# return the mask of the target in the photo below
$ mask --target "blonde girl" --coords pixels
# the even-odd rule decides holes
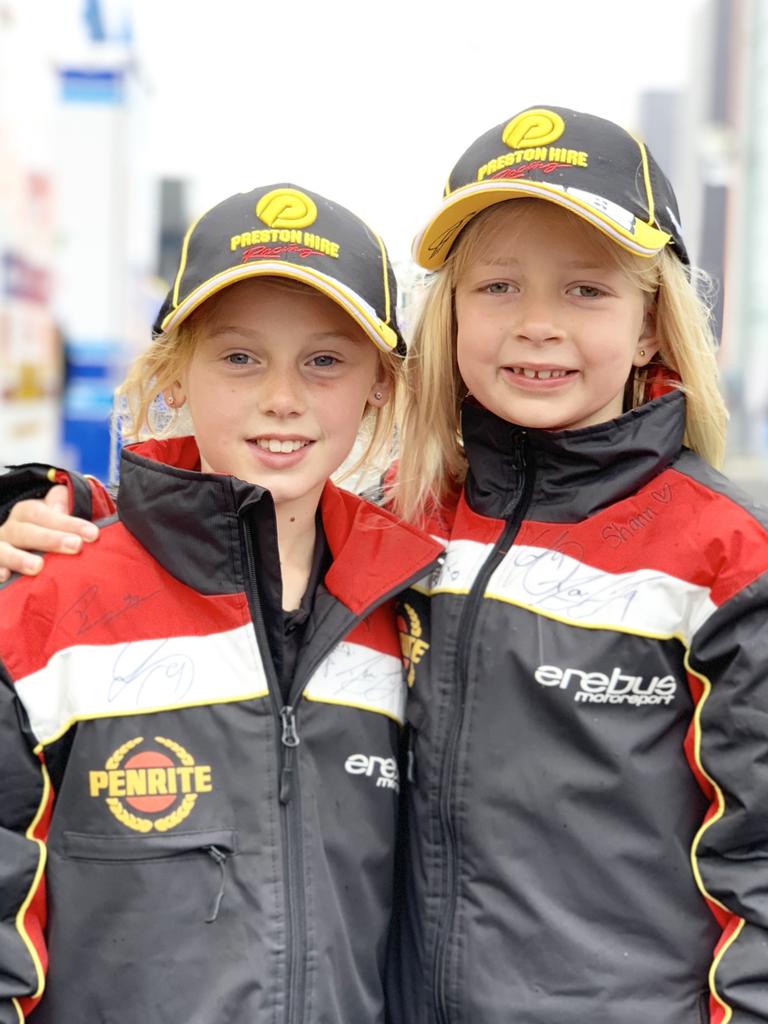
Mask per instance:
[[[116,515],[101,524],[100,537],[73,559],[52,554],[40,576],[18,576],[0,588],[0,849],[3,911],[0,927],[0,1017],[1,1021],[223,1024],[383,1024],[385,956],[390,927],[399,796],[399,746],[405,699],[393,596],[435,564],[439,545],[328,481],[349,455],[364,417],[380,418],[378,437],[387,437],[387,412],[403,347],[396,325],[394,276],[381,240],[351,212],[307,189],[279,183],[227,198],[194,223],[183,242],[177,278],[157,319],[154,340],[125,381],[131,431],[146,439],[123,449]],[[24,485],[42,490],[58,479],[73,497],[76,511],[104,511],[110,499],[78,474],[21,470]],[[191,434],[154,437],[151,410],[160,400],[172,415],[184,409]]]
[[[424,523],[447,544],[444,565],[407,594],[401,609],[409,666],[410,773],[407,884],[399,948],[401,1019],[409,1024],[689,1024],[768,1021],[768,871],[768,517],[715,470],[723,455],[725,416],[706,311],[697,295],[671,187],[643,143],[612,122],[558,106],[525,109],[475,140],[451,171],[442,205],[414,243],[415,259],[434,273],[406,360],[409,389],[402,417],[397,505],[401,514]]]

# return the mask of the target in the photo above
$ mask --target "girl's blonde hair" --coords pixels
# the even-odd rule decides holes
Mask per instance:
[[[460,410],[468,391],[459,373],[456,352],[456,322],[454,300],[456,285],[469,264],[479,256],[499,229],[499,219],[493,220],[497,205],[478,215],[461,234],[443,268],[433,276],[416,319],[405,364],[405,384],[398,413],[399,459],[397,480],[391,495],[396,509],[402,517],[418,520],[442,503],[463,482],[468,468],[460,437]],[[625,408],[634,408],[644,401],[645,379],[650,367],[665,367],[681,378],[673,385],[687,394],[684,443],[713,465],[720,466],[724,455],[727,414],[718,386],[718,373],[709,307],[699,292],[708,287],[704,274],[689,274],[676,256],[666,248],[651,258],[638,257],[617,245],[595,229],[594,241],[648,297],[648,308],[653,310],[660,348],[649,368],[638,369],[629,380],[625,395]],[[500,204],[524,217],[542,200],[516,199]],[[584,222],[566,210],[563,215]]]
[[[151,342],[148,348],[134,360],[117,392],[120,415],[120,431],[123,442],[139,441],[151,437],[160,438],[193,431],[191,422],[180,417],[183,429],[179,431],[176,415],[172,415],[159,423],[157,410],[159,397],[181,378],[191,359],[197,343],[205,336],[206,327],[214,311],[218,292],[205,302],[179,325]],[[359,471],[364,464],[389,457],[394,429],[395,408],[401,401],[398,391],[402,385],[402,359],[392,354],[377,349],[383,379],[391,388],[391,400],[383,407],[368,407],[361,423],[362,452],[349,468],[345,466],[341,479]],[[287,278],[266,276],[258,279],[288,292],[301,292],[317,295],[322,294],[306,284]]]

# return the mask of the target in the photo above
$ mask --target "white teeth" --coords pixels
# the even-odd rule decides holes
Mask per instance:
[[[308,442],[301,440],[283,440],[276,438],[258,438],[256,442],[259,447],[273,453],[291,453],[305,446]]]
[[[538,371],[526,368],[512,367],[513,374],[522,375],[528,379],[534,379],[547,380],[551,378],[560,378],[565,377],[568,371],[559,369],[543,370]]]

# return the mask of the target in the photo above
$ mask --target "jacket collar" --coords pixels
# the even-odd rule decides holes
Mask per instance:
[[[466,500],[476,513],[495,518],[506,518],[513,514],[521,497],[523,474],[532,474],[532,496],[525,518],[550,522],[577,522],[637,491],[671,463],[680,451],[685,427],[685,398],[678,390],[632,410],[615,419],[583,429],[557,431],[527,430],[503,420],[475,403],[466,401],[462,411],[463,440],[470,467],[465,487]]]
[[[254,533],[260,580],[266,577],[270,588],[279,587],[279,568],[274,507],[270,493],[264,489],[231,476],[199,472],[200,454],[193,437],[146,441],[123,449],[117,503],[119,518],[151,555],[179,580],[204,594],[235,593],[244,590],[247,570],[244,564],[240,522],[246,516]],[[334,562],[324,582],[334,596],[357,614],[429,567],[442,552],[442,547],[417,529],[403,523],[389,513],[328,482],[323,492],[320,507],[323,526]]]

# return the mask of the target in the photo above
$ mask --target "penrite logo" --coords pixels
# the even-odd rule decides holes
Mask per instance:
[[[130,753],[144,741],[142,736],[125,742],[107,760],[103,770],[89,771],[89,787],[91,798],[104,797],[109,810],[122,824],[135,831],[146,833],[153,831],[165,832],[177,826],[191,813],[199,794],[212,791],[211,766],[196,764],[192,756],[178,743],[164,737],[154,737],[154,742],[164,749],[149,747]]]
[[[423,630],[419,616],[411,605],[407,603],[403,603],[401,611],[397,614],[397,625],[399,633],[403,664],[406,671],[406,680],[409,687],[413,686],[415,679],[416,667],[429,649],[430,644],[422,638]]]
[[[345,771],[352,775],[364,775],[370,778],[375,777],[377,788],[391,789],[399,793],[399,771],[397,762],[393,757],[384,758],[377,756],[358,753],[348,756],[345,762]]]
[[[534,679],[543,686],[567,690],[574,681],[574,702],[595,704],[627,704],[635,706],[668,705],[674,701],[678,683],[672,675],[654,676],[648,680],[641,676],[624,672],[620,667],[615,667],[609,675],[599,672],[591,672],[573,668],[562,668],[550,665],[541,665],[534,672]]]

